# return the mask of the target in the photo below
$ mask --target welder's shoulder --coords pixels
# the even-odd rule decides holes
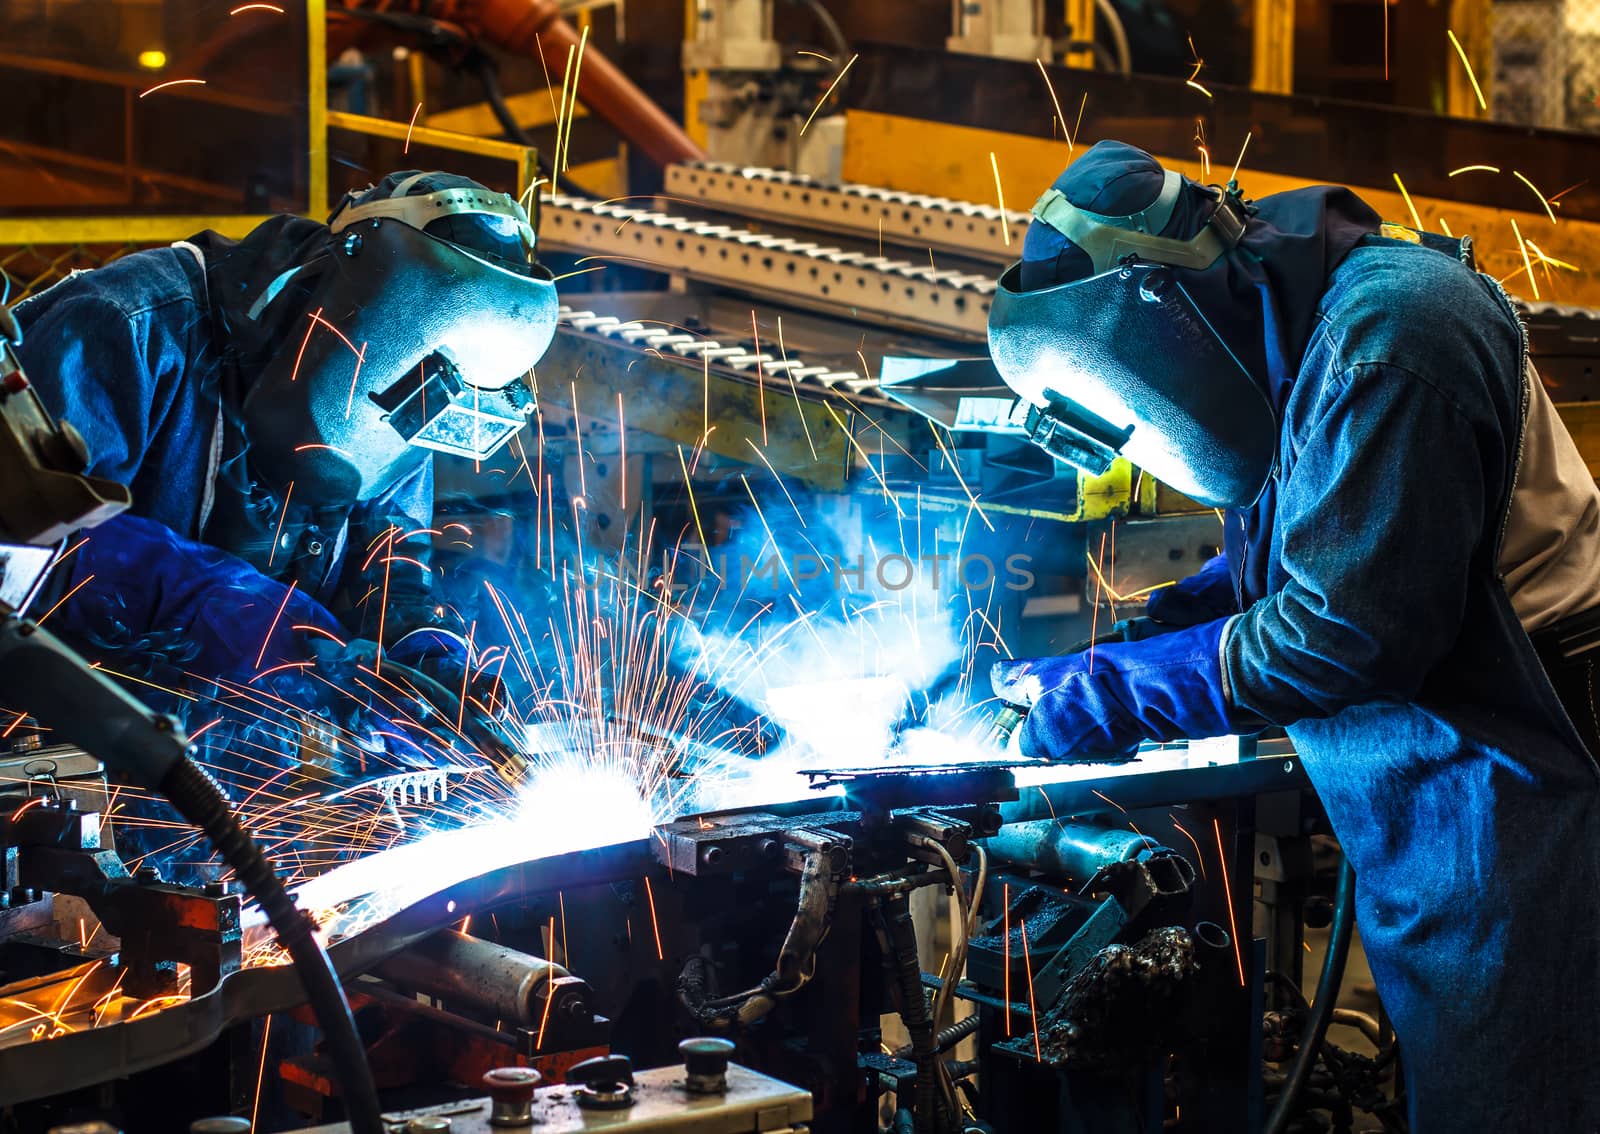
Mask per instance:
[[[203,278],[197,261],[189,251],[168,247],[135,252],[94,270],[76,271],[45,290],[19,303],[15,310],[24,331],[51,313],[83,319],[118,318],[131,322],[154,318],[183,327],[192,326],[202,312]]]
[[[1320,306],[1311,348],[1327,371],[1343,374],[1361,366],[1386,366],[1407,371],[1444,387],[1471,375],[1488,376],[1508,367],[1520,372],[1520,334],[1514,314],[1492,283],[1458,260],[1434,250],[1396,241],[1374,240],[1353,250],[1333,273]]]

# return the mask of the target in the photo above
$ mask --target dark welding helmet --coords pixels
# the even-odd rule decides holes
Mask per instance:
[[[1277,442],[1276,420],[1262,386],[1224,341],[1191,293],[1196,283],[1223,261],[1243,236],[1248,213],[1236,188],[1204,190],[1130,147],[1121,147],[1143,159],[1145,177],[1139,211],[1098,213],[1069,199],[1078,163],[1034,205],[1029,237],[1042,225],[1044,237],[1075,260],[1077,279],[1029,289],[1023,284],[1029,263],[1014,264],[1000,279],[990,313],[988,339],[995,366],[1019,399],[1018,416],[1033,441],[1062,460],[1098,476],[1119,454],[1192,499],[1211,506],[1244,507],[1257,499],[1273,468]],[[1186,213],[1201,208],[1210,215],[1188,239],[1164,234],[1183,194]],[[1104,179],[1093,190],[1105,197]]]
[[[347,197],[330,217],[327,253],[306,269],[304,327],[287,333],[242,400],[242,415],[255,474],[282,485],[293,481],[295,502],[321,506],[347,505],[375,498],[417,467],[433,451],[479,460],[494,454],[525,422],[533,399],[524,379],[553,339],[558,301],[550,273],[531,260],[535,235],[518,201],[451,174],[393,175],[375,190]]]

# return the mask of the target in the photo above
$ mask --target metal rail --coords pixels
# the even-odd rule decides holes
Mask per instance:
[[[867,255],[817,243],[754,233],[730,225],[696,221],[661,212],[555,195],[545,199],[541,217],[540,246],[596,259],[636,263],[684,278],[778,298],[794,305],[865,319],[878,319],[960,343],[986,340],[988,312],[996,284],[991,275],[938,270],[906,261]]]
[[[827,185],[812,178],[787,171],[710,162],[675,164],[666,169],[665,194],[704,203],[709,207],[777,221],[960,254],[1003,265],[1020,255],[1020,240],[1030,220],[1030,213],[966,201],[850,183]]]

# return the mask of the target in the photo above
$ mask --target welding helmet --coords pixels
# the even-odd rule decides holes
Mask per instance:
[[[261,294],[251,318],[287,289],[305,316],[285,333],[243,397],[241,411],[253,475],[280,486],[293,482],[295,502],[315,506],[347,506],[378,497],[427,459],[430,450],[475,459],[488,458],[522,426],[532,405],[524,378],[553,338],[558,303],[550,273],[533,261],[534,233],[519,202],[455,174],[392,174],[367,193],[348,195],[330,217],[323,253],[288,271]]]
[[[1208,506],[1244,507],[1256,501],[1271,474],[1277,448],[1277,424],[1263,381],[1228,344],[1245,336],[1219,333],[1216,305],[1208,314],[1204,298],[1222,290],[1207,284],[1241,242],[1251,212],[1235,188],[1202,188],[1129,145],[1102,141],[1080,158],[1035,205],[1021,260],[1001,276],[990,312],[988,338],[994,364],[1019,399],[1016,418],[1035,442],[1058,458],[1098,476],[1120,454],[1173,488]]]

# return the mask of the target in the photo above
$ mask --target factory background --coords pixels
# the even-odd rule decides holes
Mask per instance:
[[[174,717],[298,902],[339,972],[391,1130],[583,1129],[600,1124],[700,1132],[1404,1131],[1406,1054],[1365,963],[1350,863],[1284,730],[1141,747],[1112,760],[1034,767],[999,758],[1015,722],[989,692],[990,665],[1134,637],[1150,596],[1199,571],[1225,548],[1229,514],[1120,458],[1085,471],[1034,445],[987,345],[998,277],[1020,257],[1034,199],[1097,140],[1129,142],[1200,185],[1237,185],[1252,199],[1309,184],[1347,185],[1397,232],[1460,236],[1511,299],[1548,398],[1592,476],[1600,469],[1600,0],[410,0],[0,0],[0,259],[5,305],[203,231],[240,241],[277,213],[319,220],[396,169],[455,172],[521,204],[560,307],[510,441],[486,457],[441,447],[433,460],[432,591],[485,661],[453,691],[348,662],[313,706],[279,683],[192,684],[187,662],[88,656],[127,693]],[[363,1129],[336,1050],[236,864],[216,859],[203,833],[7,687],[0,670],[0,1129],[33,1132]],[[343,340],[359,378],[366,348],[313,315],[304,342]],[[520,686],[511,706],[467,695],[483,672]]]

